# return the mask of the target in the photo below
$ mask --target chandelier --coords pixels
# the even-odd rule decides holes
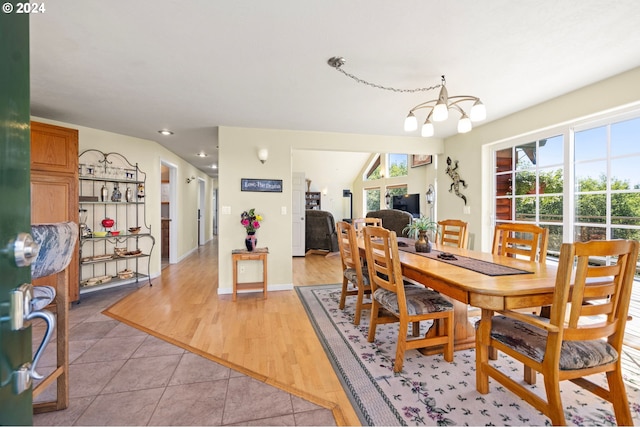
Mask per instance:
[[[418,104],[410,110],[405,120],[404,126],[404,130],[408,132],[416,131],[418,124],[414,111],[422,109],[428,109],[428,113],[421,129],[421,135],[424,137],[429,137],[434,135],[434,127],[433,122],[439,122],[447,120],[449,116],[449,110],[455,110],[459,112],[461,116],[458,122],[457,129],[459,133],[464,133],[469,132],[472,128],[472,122],[481,121],[486,118],[486,108],[478,97],[466,95],[448,97],[446,86],[445,76],[443,74],[439,96],[438,98]],[[473,102],[469,115],[465,112],[459,104],[468,101]]]
[[[434,127],[433,122],[438,122],[447,120],[449,116],[449,110],[455,110],[459,112],[461,116],[458,122],[457,128],[459,133],[465,133],[470,131],[473,127],[472,122],[481,121],[486,118],[486,109],[484,105],[478,97],[466,95],[458,96],[449,96],[446,87],[445,75],[442,75],[441,84],[432,86],[412,89],[401,89],[388,86],[384,86],[366,81],[351,74],[342,69],[346,61],[343,57],[332,57],[327,61],[329,65],[346,76],[360,83],[376,88],[395,92],[410,93],[428,91],[440,88],[440,92],[438,98],[418,104],[410,110],[405,120],[404,127],[404,131],[411,132],[417,130],[418,126],[418,122],[414,112],[417,110],[428,109],[428,113],[421,129],[421,135],[424,137],[430,137],[434,135]],[[462,108],[460,104],[465,102],[473,102],[468,115]]]

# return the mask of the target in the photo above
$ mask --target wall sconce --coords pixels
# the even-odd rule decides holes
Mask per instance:
[[[196,179],[195,176],[191,176],[191,177],[186,179],[186,183],[188,184]]]
[[[429,205],[433,204],[435,199],[435,191],[434,187],[430,184],[429,183],[428,189],[426,193],[426,200]]]
[[[391,196],[388,190],[387,190],[385,194],[385,199],[386,207],[389,208],[390,208],[391,202]]]
[[[266,148],[262,148],[258,150],[257,155],[258,158],[263,164],[267,161],[268,157],[268,151]]]

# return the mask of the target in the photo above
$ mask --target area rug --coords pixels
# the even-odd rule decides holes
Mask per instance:
[[[367,343],[369,310],[364,310],[359,327],[353,325],[354,297],[349,297],[344,311],[339,309],[340,285],[295,287],[299,296],[334,368],[364,425],[550,425],[549,419],[494,381],[490,380],[490,394],[483,395],[475,390],[475,353],[473,349],[455,352],[453,363],[445,362],[441,355],[425,356],[415,350],[407,350],[402,373],[393,374],[397,325],[379,325],[375,343]],[[563,404],[568,425],[615,425],[613,409],[609,403],[565,380],[561,385]],[[634,424],[640,424],[640,377],[625,378]],[[523,378],[522,365],[501,354],[495,364],[510,372],[513,378]],[[538,385],[531,386],[536,393],[544,397],[544,385],[539,375]],[[591,376],[606,385],[606,378]],[[426,321],[422,328],[430,326]]]

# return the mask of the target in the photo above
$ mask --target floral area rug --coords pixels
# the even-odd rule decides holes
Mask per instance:
[[[367,343],[369,310],[364,310],[360,325],[353,326],[355,297],[348,297],[344,311],[339,309],[340,285],[321,285],[295,288],[332,363],[364,425],[550,425],[549,419],[495,381],[490,380],[490,394],[483,395],[477,392],[475,386],[475,353],[473,349],[455,352],[453,363],[445,362],[441,355],[425,356],[415,350],[407,350],[403,370],[398,375],[393,372],[397,324],[379,325],[374,343]],[[563,402],[568,425],[616,425],[612,405],[568,381],[562,381],[561,386]],[[634,424],[640,425],[640,377],[625,378]],[[523,365],[501,354],[495,364],[515,378],[523,378]],[[544,396],[544,385],[540,375],[536,385],[531,386],[538,395]],[[591,376],[606,385],[605,376]],[[430,325],[423,322],[424,331]]]

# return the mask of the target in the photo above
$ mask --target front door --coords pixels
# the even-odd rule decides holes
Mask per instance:
[[[29,14],[0,13],[0,228],[0,319],[0,395],[0,425],[32,425],[32,390],[30,386],[20,393],[16,371],[32,360],[31,337],[31,327],[27,324],[21,329],[13,331],[9,319],[9,293],[23,283],[30,283],[30,267],[16,267],[13,242],[20,232],[30,233],[30,94],[29,67]]]

